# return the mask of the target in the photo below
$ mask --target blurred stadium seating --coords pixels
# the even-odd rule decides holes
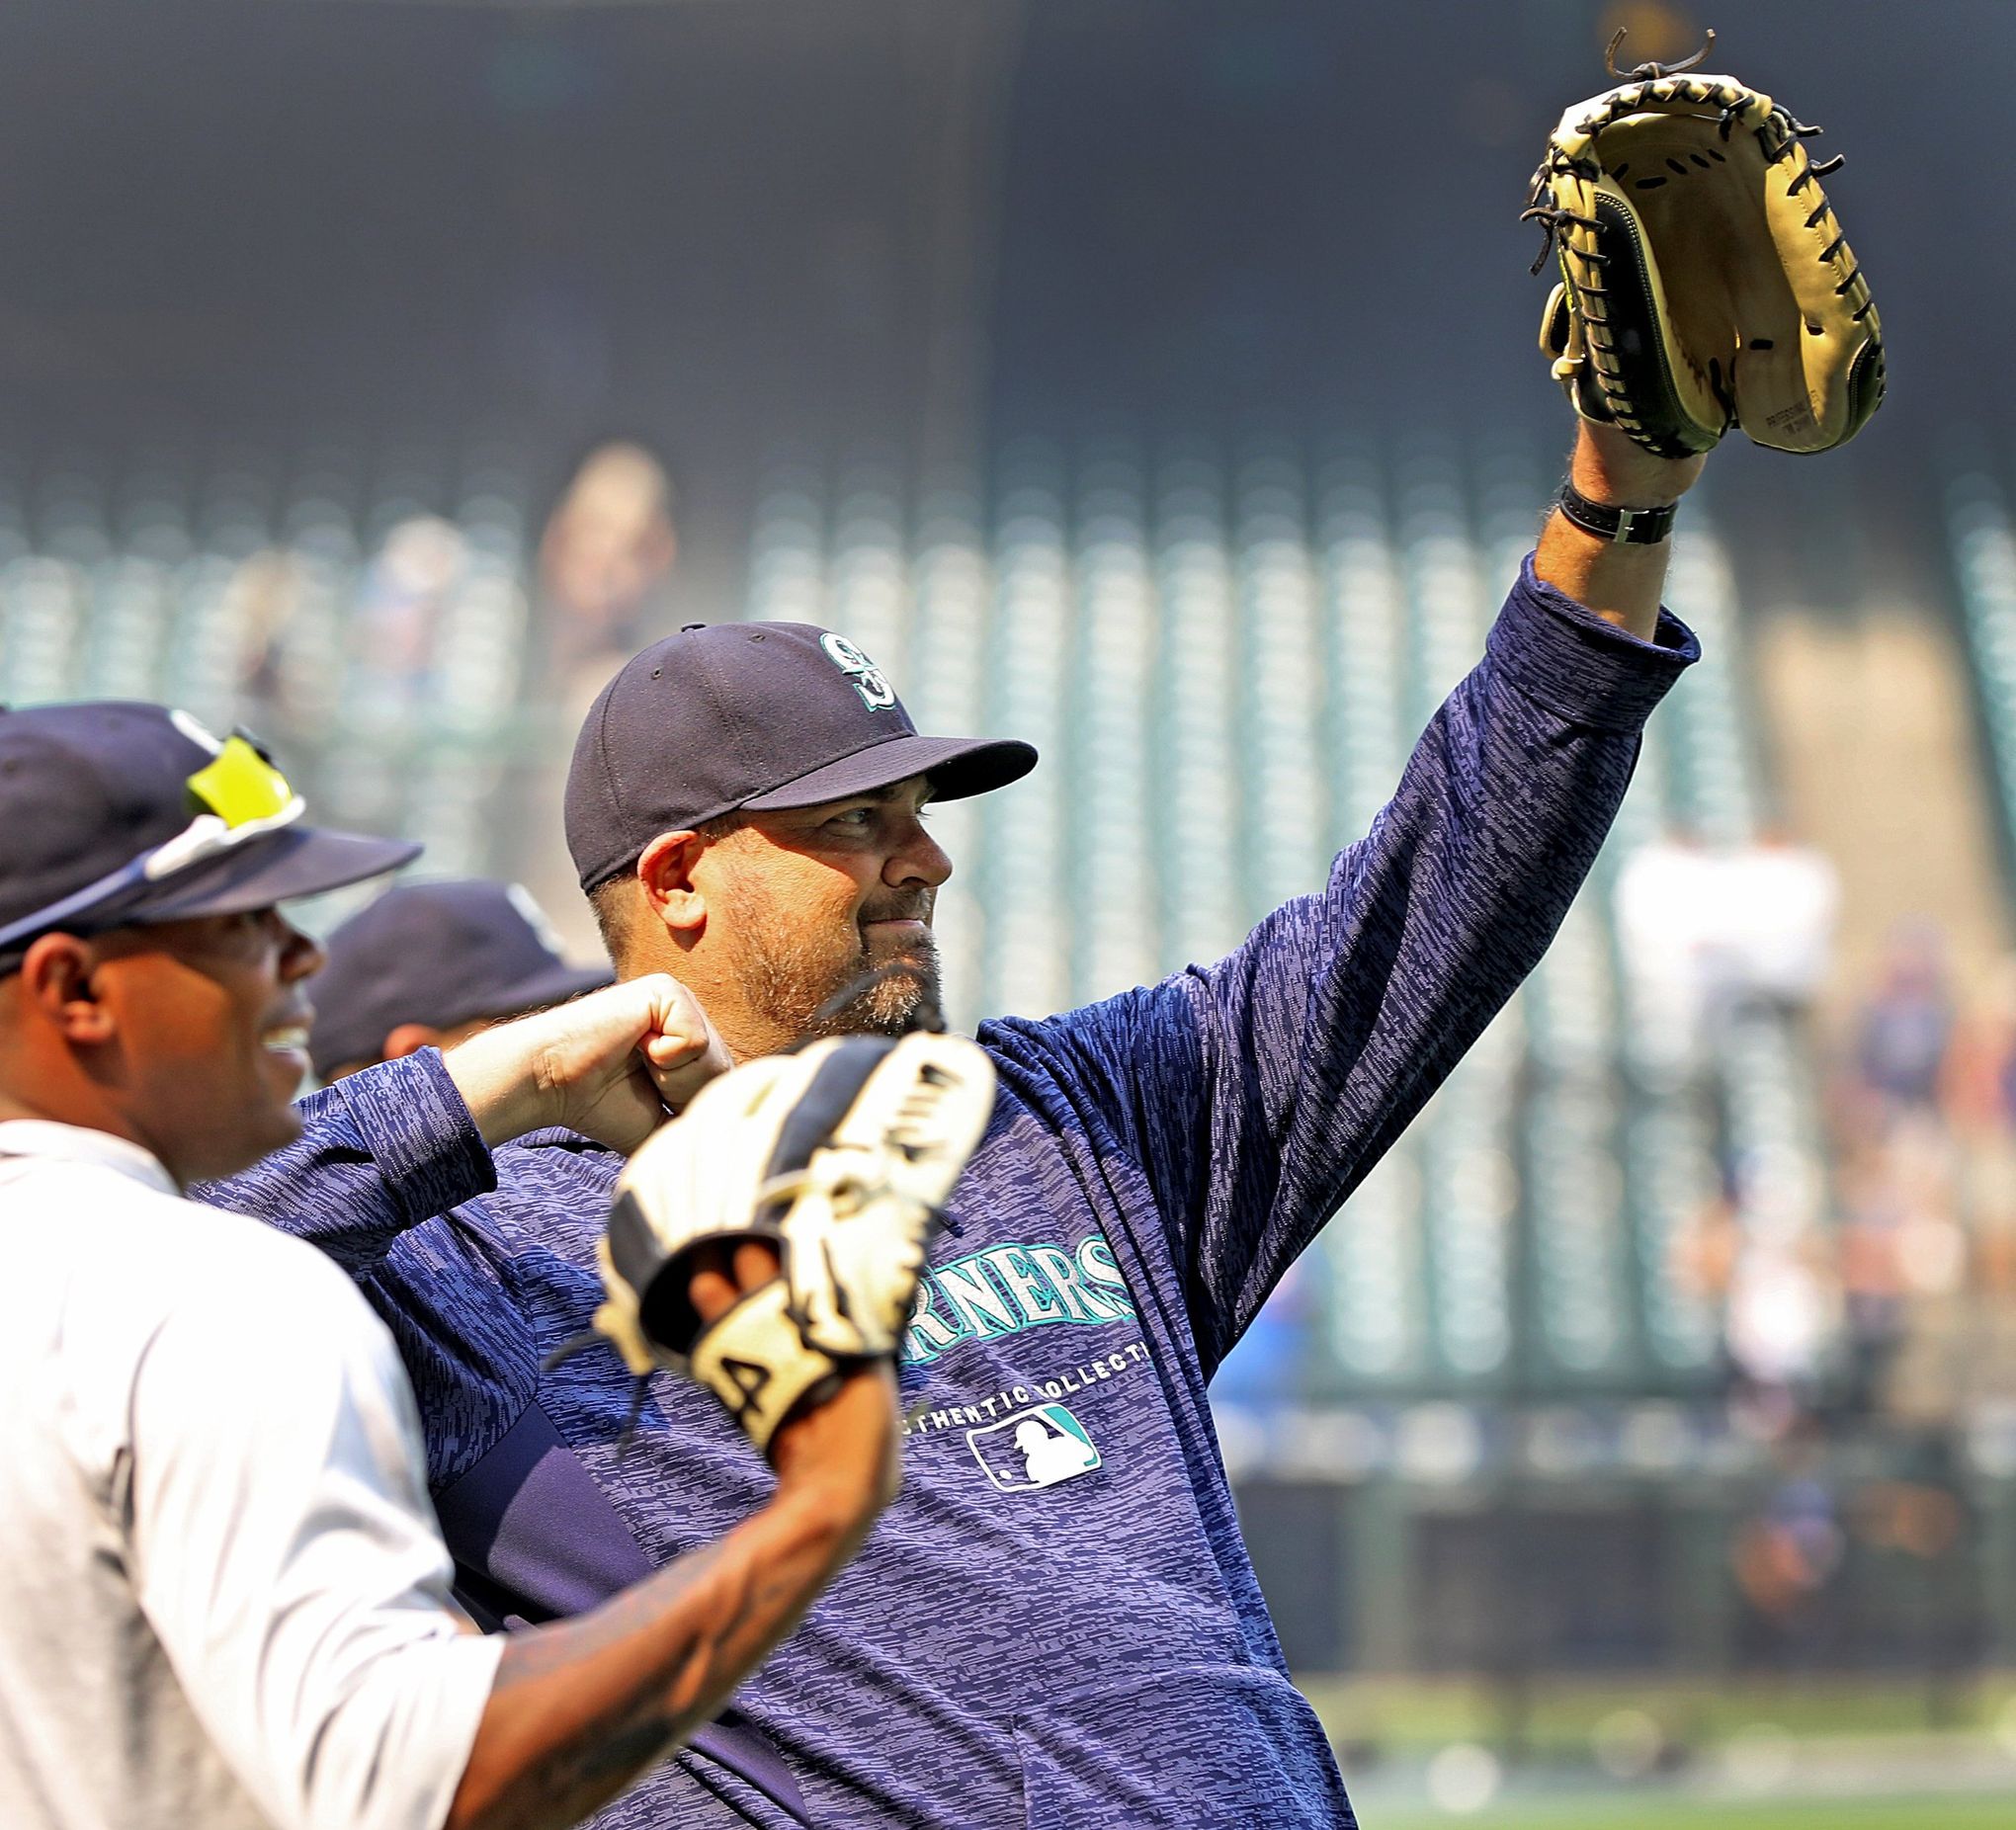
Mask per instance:
[[[963,1018],[1087,1001],[1226,950],[1268,907],[1318,882],[1332,852],[1363,833],[1396,782],[1415,733],[1479,651],[1488,621],[1530,539],[1544,484],[1537,460],[1515,450],[1473,455],[1432,441],[1339,449],[1312,465],[1291,450],[1105,441],[1071,452],[1033,442],[1003,453],[990,501],[946,479],[905,494],[887,460],[779,466],[757,513],[748,614],[835,623],[894,670],[922,721],[1025,734],[1044,747],[1048,767],[978,809],[945,807],[955,853],[981,859],[978,883],[948,898],[942,919]],[[1662,1059],[1662,1038],[1620,988],[1610,902],[1613,855],[1677,823],[1734,842],[1750,835],[1757,799],[1726,563],[1711,532],[1686,542],[1676,592],[1702,624],[1712,659],[1662,713],[1611,854],[1539,973],[1358,1197],[1320,1265],[1320,1339],[1303,1358],[1304,1395],[1702,1392],[1717,1378],[1715,1317],[1676,1275],[1675,1236],[1718,1189],[1702,1088]],[[1744,1151],[1812,1177],[1811,1079],[1783,1026],[1753,1025],[1722,1066]],[[1530,1300],[1540,1327],[1522,1348],[1521,1314]]]
[[[1317,882],[1332,852],[1363,833],[1396,781],[1415,733],[1471,661],[1530,534],[1543,476],[1533,454],[1413,439],[1388,452],[1346,444],[1313,462],[1283,447],[1109,439],[1072,450],[1030,440],[1001,453],[990,489],[957,476],[910,483],[887,453],[776,464],[755,513],[746,615],[839,625],[893,672],[925,726],[1012,731],[1040,744],[1049,765],[1014,790],[938,814],[953,854],[979,862],[949,888],[940,917],[958,1014],[1046,1011],[1096,998],[1224,951],[1271,905]],[[1617,858],[1673,825],[1736,843],[1750,834],[1758,798],[1728,564],[1700,518],[1681,543],[1672,593],[1701,626],[1709,658],[1659,714],[1614,840],[1542,968],[1366,1186],[1304,1279],[1310,1326],[1283,1394],[1319,1402],[1374,1396],[1692,1395],[1718,1384],[1716,1315],[1682,1276],[1675,1242],[1718,1190],[1718,1137],[1808,1204],[1817,1173],[1810,1074],[1787,1026],[1761,1018],[1734,1027],[1705,1086],[1620,973],[1612,900]],[[73,458],[0,472],[0,695],[12,702],[103,693],[159,696],[270,738],[333,816],[425,839],[430,871],[500,870],[511,863],[506,759],[526,738],[554,753],[530,600],[528,465],[508,451],[476,445],[461,454],[309,452],[283,465],[249,456],[205,468],[165,458],[112,473]],[[1982,559],[1981,614],[2016,618],[2016,558]]]
[[[0,468],[0,699],[13,704],[67,697],[154,697],[183,706],[219,728],[242,723],[273,744],[330,816],[426,840],[431,870],[454,873],[495,864],[494,797],[525,722],[529,640],[525,471],[508,451],[476,446],[452,464],[421,451],[392,450],[368,465],[346,452],[303,451],[285,462],[257,453],[204,465],[179,453],[116,469],[61,456],[38,470]]]
[[[1616,891],[1626,861],[1672,832],[1740,847],[1766,804],[1730,562],[1706,512],[1681,537],[1669,594],[1702,633],[1707,659],[1658,713],[1614,837],[1546,961],[1286,1286],[1218,1381],[1220,1429],[1264,1580],[1298,1602],[1280,1622],[1298,1668],[1487,1671],[1770,1663],[1792,1640],[1745,1599],[1727,1546],[1783,1528],[1812,1483],[1776,1447],[1731,1426],[1722,1296],[1690,1260],[1690,1240],[1733,1198],[1749,1234],[1800,1242],[1832,1227],[1820,1062],[1795,1013],[1745,1006],[1695,1055],[1627,959]],[[1062,1008],[1218,954],[1365,829],[1395,784],[1416,731],[1472,659],[1532,531],[1547,474],[1536,451],[1430,439],[1344,442],[1314,457],[1277,444],[1107,438],[1006,447],[987,476],[911,476],[889,451],[777,460],[755,510],[744,615],[831,623],[890,669],[922,724],[1032,737],[1048,766],[1009,791],[938,811],[939,834],[966,867],[940,905],[956,1018]],[[533,802],[526,758],[556,768],[571,734],[537,602],[538,517],[524,454],[479,443],[457,453],[305,451],[290,458],[0,465],[0,699],[155,695],[264,735],[335,817],[425,838],[433,871],[511,870]],[[2016,1587],[1993,1576],[1992,1545],[2016,1548],[2016,1411],[1948,1408],[1954,1439],[1845,1437],[1819,1455],[1829,1521],[1876,1488],[1967,1496],[1966,1558],[1859,1539],[1837,1581],[1855,1596],[1834,1659],[1952,1667],[2016,1639]],[[2016,541],[2002,498],[1977,476],[1953,491],[1953,548],[1994,754],[2016,783]],[[1916,1600],[1898,1614],[1900,1556]]]

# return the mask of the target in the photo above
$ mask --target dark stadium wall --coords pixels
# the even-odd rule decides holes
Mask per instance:
[[[1340,433],[1422,426],[1446,436],[1566,444],[1566,423],[1533,347],[1549,277],[1528,277],[1539,233],[1518,219],[1541,141],[1562,108],[1605,85],[1601,47],[1617,24],[1635,28],[1625,56],[1683,54],[1708,24],[1722,29],[1709,64],[1737,73],[1828,128],[1819,155],[1848,154],[1830,190],[1877,289],[1894,379],[1884,413],[1853,447],[1816,466],[1732,440],[1712,466],[1706,493],[1742,556],[1750,601],[1852,605],[1897,582],[1918,598],[1940,574],[1940,488],[1959,466],[2012,457],[2004,430],[2016,405],[2006,366],[1983,359],[2016,273],[2016,204],[1998,183],[1996,83],[2016,42],[2016,13],[1992,0],[1902,7],[1888,0],[1745,0],[1740,7],[1601,0],[1426,0],[1381,9],[1278,0],[1173,5],[1164,0],[1031,0],[1008,121],[994,304],[988,444],[1115,430],[1300,438],[1315,454]],[[1922,98],[1938,96],[1940,151],[1927,155]]]
[[[1352,7],[1282,0],[1176,6],[1165,0],[1033,0],[1010,120],[994,327],[993,408],[1000,431],[1112,415],[1434,418],[1457,429],[1547,409],[1531,346],[1548,281],[1527,278],[1538,232],[1518,219],[1539,146],[1561,108],[1605,85],[1600,46],[1615,24],[1634,23],[1648,53],[1658,24],[1690,47],[1699,25],[1722,28],[1709,67],[1731,70],[1832,129],[1821,146],[1850,160],[1832,189],[1878,290],[1899,375],[1885,420],[1856,456],[1882,454],[1902,426],[2005,407],[2004,382],[1972,361],[2016,274],[2010,198],[1993,184],[1995,93],[2016,21],[1993,0],[1918,6],[1852,0],[1818,9],[1790,0],[1661,6],[1589,0],[1416,0],[1404,7]],[[1939,96],[1941,183],[1928,184],[1920,97]]]
[[[448,445],[478,430],[530,439],[553,465],[612,430],[648,436],[672,461],[682,487],[689,591],[733,596],[755,476],[779,442],[845,433],[907,447],[973,437],[956,335],[975,319],[962,265],[975,207],[960,188],[997,9],[920,7],[902,0],[557,8],[201,0],[17,0],[0,11],[0,445],[37,454],[78,447],[116,464],[132,449],[236,447],[282,467],[299,443]]]
[[[1391,9],[1303,0],[815,0],[535,7],[390,0],[11,0],[0,14],[0,445],[122,451],[152,440],[240,441],[277,461],[300,438],[456,438],[474,425],[525,433],[557,464],[592,435],[638,430],[665,449],[684,484],[690,590],[733,596],[753,482],[779,444],[882,441],[906,455],[978,455],[1029,427],[1062,435],[1099,423],[1517,426],[1553,439],[1561,423],[1530,346],[1546,284],[1525,274],[1537,237],[1516,219],[1537,146],[1557,109],[1603,82],[1598,46],[1611,20],[1724,31],[1715,58],[1828,125],[1851,165],[1833,188],[1885,311],[1895,384],[1883,418],[1833,467],[1856,512],[1936,471],[1948,424],[2007,418],[2011,382],[1987,349],[2016,273],[2011,198],[1998,175],[1999,82],[2016,25],[2000,1],[1747,0],[1737,9],[1585,0],[1419,0]],[[1720,468],[1735,513],[1797,523],[1801,466],[1744,452]]]

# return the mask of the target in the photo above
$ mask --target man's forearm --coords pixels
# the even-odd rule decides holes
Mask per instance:
[[[1536,575],[1602,618],[1646,640],[1655,632],[1671,541],[1649,545],[1617,544],[1574,525],[1556,508],[1551,513],[1542,532],[1535,560]],[[1705,458],[1666,460],[1651,456],[1615,429],[1582,421],[1570,460],[1569,477],[1579,493],[1604,506],[1658,507],[1677,501],[1698,477]]]
[[[691,1553],[589,1614],[517,1635],[509,1642],[448,1822],[451,1830],[552,1830],[577,1823],[718,1712],[735,1687],[789,1631],[865,1537],[895,1484],[893,1412],[884,1373],[858,1374],[797,1431],[825,1436],[825,1445],[797,1464],[780,1456],[783,1478],[773,1502],[718,1542]]]
[[[232,1178],[192,1187],[195,1200],[263,1219],[317,1246],[354,1275],[373,1269],[405,1229],[495,1188],[492,1161],[457,1088],[432,1050],[365,1070],[311,1096],[298,1108],[304,1123],[300,1137]]]
[[[715,1074],[726,1070],[730,1060],[692,993],[665,974],[649,974],[582,996],[569,1003],[482,1031],[445,1053],[444,1064],[484,1143],[492,1146],[544,1126],[566,1125],[628,1154]]]

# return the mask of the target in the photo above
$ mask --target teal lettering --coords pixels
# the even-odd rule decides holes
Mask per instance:
[[[948,1321],[933,1309],[933,1287],[930,1275],[919,1279],[908,1331],[900,1357],[905,1364],[926,1364],[966,1336],[967,1331],[956,1321]]]
[[[1090,1300],[1105,1307],[1109,1318],[1134,1317],[1134,1310],[1126,1292],[1126,1284],[1109,1247],[1102,1237],[1092,1236],[1081,1242],[1076,1254],[1079,1270],[1092,1287],[1084,1292]]]
[[[1032,1262],[1030,1252],[1021,1246],[1012,1244],[990,1249],[980,1255],[1019,1307],[1028,1323],[1037,1324],[1060,1318],[1065,1309],[1056,1292]]]
[[[1034,1327],[1062,1322],[1099,1326],[1135,1315],[1121,1272],[1105,1239],[1094,1234],[1072,1250],[1053,1245],[1012,1242],[979,1250],[950,1264],[931,1268],[920,1278],[900,1358],[906,1366],[927,1365],[966,1341],[994,1339]]]
[[[941,1292],[966,1332],[975,1339],[987,1339],[1014,1332],[1022,1325],[1021,1317],[986,1276],[978,1254],[973,1258],[937,1269],[935,1276]]]
[[[1051,1245],[1036,1245],[1028,1248],[1029,1257],[1049,1281],[1060,1300],[1069,1319],[1076,1322],[1097,1324],[1113,1318],[1096,1307],[1081,1287],[1076,1263],[1068,1252]]]

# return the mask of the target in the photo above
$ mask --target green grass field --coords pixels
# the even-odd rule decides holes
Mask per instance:
[[[1544,1756],[1586,1751],[1597,1724],[1621,1707],[1651,1715],[1671,1738],[1696,1747],[1712,1746],[1762,1722],[1796,1738],[1928,1731],[1988,1734],[2016,1717],[2016,1684],[2007,1675],[1933,1688],[1920,1681],[1731,1679],[1714,1684],[1623,1675],[1608,1681],[1537,1680],[1524,1696],[1519,1726],[1531,1753]],[[1498,1745],[1508,1722],[1505,1695],[1476,1680],[1300,1676],[1298,1682],[1338,1746],[1367,1743],[1392,1755],[1469,1740]]]
[[[1774,1801],[1721,1804],[1615,1794],[1550,1804],[1501,1800],[1470,1816],[1457,1816],[1416,1807],[1384,1808],[1373,1798],[1360,1807],[1361,1830],[1454,1830],[1469,1823],[1494,1830],[2009,1830],[2016,1817],[2016,1802],[2006,1795],[1989,1797]]]
[[[1481,1682],[1398,1677],[1300,1680],[1336,1746],[1366,1830],[2016,1830],[2016,1685],[2006,1676],[1929,1689],[1923,1682],[1731,1679],[1715,1685],[1656,1678],[1537,1682],[1514,1697]],[[1462,1814],[1430,1804],[1427,1785],[1438,1751],[1462,1744],[1505,1753],[1515,1741],[1524,1757],[1506,1761],[1501,1789],[1477,1810]],[[1596,1755],[1620,1710],[1678,1755],[1677,1772],[1638,1788],[1605,1781]],[[1710,1799],[1718,1774],[1738,1778],[1746,1742],[1755,1758],[1782,1762],[1784,1792]]]

